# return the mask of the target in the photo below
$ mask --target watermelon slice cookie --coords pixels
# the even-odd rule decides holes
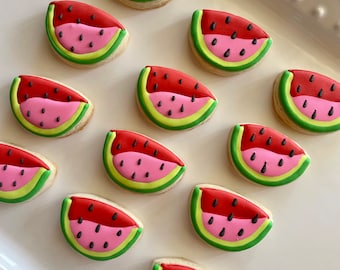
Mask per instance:
[[[87,123],[91,117],[93,112],[93,105],[87,98],[75,90],[55,81],[41,77],[29,75],[21,75],[13,79],[10,91],[10,101],[12,110],[19,123],[25,128],[35,134],[48,137],[60,137],[69,135],[83,128]]]
[[[127,6],[135,9],[144,10],[149,9],[158,8],[166,4],[171,0],[120,0],[120,2],[121,2]]]
[[[247,69],[253,66],[261,60],[267,52],[272,44],[272,40],[268,34],[258,26],[251,22],[241,17],[222,11],[202,9],[204,10],[197,10],[193,13],[191,25],[190,37],[190,41],[193,52],[196,57],[202,65],[212,72],[221,75],[225,75],[229,72],[240,71]]]
[[[170,68],[155,66],[146,66],[141,72],[138,81],[137,92],[137,96],[140,107],[147,117],[155,124],[165,129],[174,130],[180,130],[192,128],[206,121],[212,114],[217,104],[216,98],[209,90],[209,89],[192,77],[182,72]]]
[[[301,176],[310,164],[310,158],[306,152],[295,142],[283,134],[271,128],[255,124],[240,124],[234,126],[230,136],[229,145],[229,151],[230,159],[235,168],[241,175],[250,180],[257,183],[270,186],[274,186],[283,185],[291,182]]]
[[[193,190],[191,198],[190,215],[193,226],[198,235],[209,244],[218,248],[229,251],[239,251],[253,247],[265,237],[272,227],[272,218],[270,212],[252,201],[234,192],[219,186],[202,184],[196,186]]]
[[[46,17],[46,30],[48,38],[52,47],[59,56],[68,62],[76,65],[89,66],[101,63],[105,60],[111,59],[120,53],[126,46],[128,39],[128,33],[124,26],[119,21],[109,14],[95,7],[76,1],[54,1],[49,4]]]
[[[107,134],[103,150],[103,160],[106,171],[112,180],[119,185],[130,190],[143,193],[148,193],[165,191],[178,181],[182,176],[186,168],[183,162],[171,151],[164,146],[152,139],[139,133],[125,130],[111,130]]]
[[[33,198],[52,185],[56,172],[56,167],[44,157],[35,153],[26,150],[17,146],[2,142],[0,142],[0,202],[13,203],[19,203]]]
[[[152,267],[152,270],[202,270],[201,266],[200,268],[196,263],[190,261],[183,258],[162,258],[154,260]]]
[[[280,74],[274,84],[273,99],[274,108],[282,120],[293,128],[305,133],[321,133],[332,132],[340,130],[340,83],[329,77],[312,71],[300,70],[287,70]]]
[[[115,258],[125,253],[128,249],[132,247],[142,234],[143,227],[140,221],[130,213],[111,201],[89,194],[74,194],[65,198],[62,203],[61,214],[61,228],[64,235],[69,244],[77,251],[88,258],[96,260],[107,260]]]

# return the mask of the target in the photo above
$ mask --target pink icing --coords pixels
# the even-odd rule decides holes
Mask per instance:
[[[331,121],[338,118],[340,115],[340,102],[336,102],[323,99],[316,97],[303,95],[301,96],[297,96],[293,97],[293,101],[296,107],[306,116],[310,118],[311,118],[314,112],[315,109],[317,111],[316,112],[314,120],[325,121]],[[330,113],[331,107],[333,107],[333,111],[331,115],[329,115]],[[305,103],[305,107],[304,109],[304,105]]]
[[[97,252],[105,252],[110,251],[118,247],[126,238],[131,232],[134,226],[124,227],[111,227],[103,225],[100,225],[99,231],[97,233],[96,230],[98,224],[84,219],[80,225],[77,220],[71,220],[70,223],[71,232],[79,244],[86,249]],[[91,241],[94,247],[90,248],[90,245]],[[107,243],[107,248],[104,247],[105,243]]]
[[[236,241],[241,240],[248,237],[254,233],[263,223],[267,218],[258,218],[257,223],[252,223],[252,219],[244,219],[234,218],[229,222],[226,216],[203,212],[203,224],[206,230],[216,237],[222,239],[226,241]],[[240,229],[244,230],[242,236],[237,236]],[[224,227],[225,229],[225,233],[221,238],[220,233]],[[211,217],[213,218],[213,224],[208,224]]]
[[[205,105],[211,98],[207,97],[194,98],[174,93],[168,92],[155,92],[150,94],[150,98],[153,105],[159,113],[165,116],[170,118],[177,119],[183,118],[191,115],[195,113]],[[161,106],[159,106],[159,102],[161,102]],[[171,109],[171,114],[168,113]],[[181,111],[182,104],[183,107]]]
[[[263,38],[257,39],[256,44],[252,44],[253,40],[247,39],[237,38],[233,39],[229,36],[218,34],[204,34],[204,40],[209,50],[215,55],[224,61],[233,62],[237,62],[242,61],[248,58],[257,52],[267,38]],[[225,52],[229,49],[231,54],[227,57],[224,56]],[[244,55],[239,54],[243,48],[245,51]],[[216,39],[217,43],[213,46],[213,40]]]
[[[255,147],[242,151],[242,157],[248,166],[257,172],[260,173],[266,161],[266,171],[262,175],[273,177],[281,175],[289,171],[297,165],[303,155],[303,154],[294,155],[293,157],[286,155],[275,153],[266,149],[260,148]],[[254,160],[250,159],[255,151],[256,156]],[[281,158],[283,161],[282,166],[278,165]]]
[[[74,115],[81,103],[77,101],[63,102],[57,101],[45,98],[41,98],[33,97],[35,98],[30,98],[20,104],[20,108],[21,112],[26,120],[37,127],[47,129],[55,128],[66,122],[68,120]]]
[[[124,152],[113,156],[113,162],[115,167],[119,172],[122,176],[133,181],[138,182],[149,183],[160,179],[167,175],[176,168],[177,164],[172,162],[160,160],[160,159],[141,153],[137,152],[133,152]],[[123,160],[123,166],[120,165]]]
[[[1,185],[0,187],[0,191],[5,191],[5,192],[17,190],[19,189],[28,183],[36,174],[40,168],[38,167],[32,167],[26,168],[12,165],[0,164],[0,181]]]
[[[103,48],[107,44],[117,31],[120,28],[116,27],[100,28],[87,25],[83,24],[71,23],[68,23],[57,26],[55,29],[55,33],[58,40],[63,46],[65,48],[69,50],[73,47],[73,53],[84,54],[94,52],[99,50]]]

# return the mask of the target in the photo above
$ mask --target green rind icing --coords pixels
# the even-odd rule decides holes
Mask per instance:
[[[17,190],[5,192],[6,191],[0,191],[0,200],[1,202],[12,203],[19,203],[27,200],[31,198],[39,192],[42,188],[48,179],[51,173],[51,171],[43,168],[40,168],[33,178],[25,185],[24,186]]]
[[[314,120],[310,118],[305,115],[295,106],[294,102],[290,93],[291,88],[291,84],[294,76],[292,72],[285,70],[282,75],[279,84],[279,99],[281,105],[288,117],[298,125],[303,128],[310,131],[315,132],[322,133],[331,132],[335,131],[340,130],[340,118],[335,119],[331,121],[322,121]]]
[[[56,128],[50,129],[44,129],[36,127],[25,119],[21,112],[17,97],[17,93],[19,89],[21,79],[17,76],[13,81],[11,86],[10,93],[10,102],[12,110],[16,118],[21,125],[28,130],[37,135],[48,137],[56,137],[61,136],[65,134],[75,127],[81,120],[84,116],[88,110],[90,105],[86,103],[81,102],[75,114],[71,118],[61,125]]]
[[[76,239],[73,235],[71,231],[69,222],[68,213],[72,203],[72,200],[69,198],[65,198],[63,201],[61,211],[60,222],[62,231],[67,241],[71,246],[73,248],[80,253],[85,256],[91,259],[102,261],[112,259],[117,257],[121,255],[127,251],[137,240],[140,236],[142,232],[142,228],[134,228],[129,235],[119,246],[112,250],[107,252],[96,252],[88,250],[84,248],[78,243]]]
[[[267,234],[270,230],[272,226],[272,221],[269,219],[265,220],[263,224],[250,236],[241,240],[233,242],[229,241],[225,241],[214,236],[210,232],[206,230],[203,223],[202,218],[201,202],[202,192],[199,187],[195,187],[192,194],[190,210],[190,214],[192,223],[195,230],[201,238],[211,245],[224,250],[231,251],[239,251],[247,249],[252,247],[262,240]]]
[[[238,62],[230,62],[224,61],[212,53],[205,44],[203,35],[201,27],[201,21],[203,13],[203,10],[196,10],[193,14],[192,18],[191,27],[191,37],[195,48],[200,56],[207,62],[211,65],[219,69],[226,71],[241,71],[245,69],[249,68],[254,65],[262,59],[272,45],[272,39],[270,38],[264,41],[260,48],[255,54],[248,58],[242,61]]]
[[[113,157],[111,153],[111,147],[114,140],[116,136],[114,132],[109,132],[106,137],[103,149],[103,160],[104,166],[111,180],[112,180],[120,186],[129,190],[142,193],[150,193],[159,192],[169,187],[177,181],[181,177],[184,172],[186,168],[185,166],[181,166],[177,165],[175,169],[171,173],[160,179],[156,181],[149,183],[134,182],[124,177],[118,172],[114,166],[112,161]]]
[[[162,270],[164,269],[160,266],[162,265],[159,265],[157,262],[155,265],[154,263],[152,270]]]
[[[243,159],[241,151],[241,144],[244,128],[239,125],[236,125],[233,130],[231,136],[230,143],[230,153],[232,161],[235,166],[239,171],[243,175],[247,178],[259,184],[270,186],[277,186],[287,184],[293,181],[303,174],[303,173],[310,164],[310,158],[306,155],[302,156],[297,166],[292,169],[286,173],[279,176],[271,177],[260,174],[255,171],[247,165]]]
[[[164,116],[157,111],[151,101],[148,93],[146,89],[148,77],[151,69],[152,68],[148,67],[142,70],[139,76],[137,86],[137,94],[139,103],[145,114],[156,124],[161,127],[165,129],[172,130],[182,130],[194,127],[205,121],[213,112],[217,105],[217,100],[210,99],[201,109],[194,114],[184,118],[178,119],[172,119]]]
[[[83,64],[88,65],[95,64],[105,59],[111,55],[118,47],[127,34],[127,31],[124,29],[119,29],[105,47],[95,52],[88,53],[84,54],[76,54],[71,52],[63,47],[58,40],[56,36],[53,23],[54,11],[54,5],[49,5],[45,21],[46,30],[48,38],[52,46],[59,55],[71,62],[78,64]]]

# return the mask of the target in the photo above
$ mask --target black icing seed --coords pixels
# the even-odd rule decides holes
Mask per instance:
[[[31,114],[29,110],[28,110],[26,114],[27,117],[30,117]]]
[[[160,167],[160,170],[163,170],[165,165],[163,162]]]
[[[281,143],[281,145],[286,145],[286,139],[284,138]]]
[[[137,140],[135,139],[132,144],[132,147],[136,147],[137,145]]]
[[[243,49],[240,51],[240,55],[243,56],[245,53],[245,49]]]
[[[321,98],[323,94],[323,89],[321,88],[318,93],[318,97]]]
[[[335,90],[335,86],[334,82],[331,86],[330,90],[333,91]]]
[[[121,236],[122,234],[122,230],[119,230],[116,234],[117,236]]]
[[[238,201],[235,197],[232,202],[232,206],[235,207],[237,205]]]
[[[26,101],[29,97],[30,96],[26,93],[24,96],[24,97]]]
[[[317,118],[316,117],[316,111],[315,109],[311,117],[313,119]]]
[[[184,79],[179,79],[178,83],[181,84],[182,84],[183,80]]]
[[[225,228],[223,227],[224,228],[220,231],[219,236],[222,237],[225,235]]]
[[[218,205],[218,201],[217,198],[215,198],[212,204],[212,207],[216,207]]]
[[[25,172],[25,170],[23,168],[20,173],[21,176],[23,176]]]
[[[149,176],[149,172],[146,172],[145,175],[146,178],[150,177]]]
[[[180,108],[180,112],[184,112],[184,105],[182,104]]]
[[[17,182],[15,181],[13,181],[12,186],[15,187],[17,186]]]
[[[43,121],[42,123],[41,121],[39,124],[40,127],[43,127],[44,125]]]
[[[92,14],[90,18],[92,19],[90,20],[94,20],[96,16],[94,15],[96,14]]]
[[[265,174],[264,173],[266,172],[267,162],[264,162],[264,164],[262,168],[261,169],[261,173]]]
[[[121,148],[121,144],[119,142],[116,147],[117,150],[120,150]]]
[[[334,108],[332,105],[328,113],[328,116],[332,116],[334,113]]]
[[[314,75],[311,75],[309,79],[310,82],[313,82],[314,80]]]
[[[19,160],[20,164],[23,164],[24,162],[24,158],[22,158]]]
[[[244,231],[245,230],[241,228],[238,233],[238,236],[242,237],[241,236],[243,235]]]
[[[99,33],[101,36],[104,34],[104,29],[101,29]]]
[[[54,93],[58,93],[59,91],[60,90],[56,87],[55,89],[54,87]]]
[[[134,171],[133,174],[131,176],[132,179],[135,179],[135,175],[136,175]]]
[[[44,114],[46,110],[44,109],[46,108],[42,108],[41,111],[42,114]]]
[[[253,224],[257,223],[258,219],[258,214],[257,214],[252,218],[252,222]]]
[[[263,135],[265,130],[263,129],[265,128],[261,128],[259,132],[262,136]]]
[[[48,98],[48,96],[49,96],[47,92],[45,92],[43,96],[44,98]]]
[[[121,160],[120,163],[120,167],[123,167],[124,163],[124,160]]]
[[[156,77],[157,76],[157,72],[153,72],[153,76]]]
[[[10,148],[7,153],[8,156],[11,156],[12,154],[12,150]]]
[[[217,43],[217,40],[218,39],[214,38],[211,43],[214,47]]]
[[[91,212],[93,211],[94,205],[92,204],[90,204],[88,208],[88,211]]]
[[[7,164],[6,163],[3,167],[4,172],[7,168]]]
[[[112,216],[112,220],[116,220],[118,216],[118,213],[114,213]]]
[[[158,107],[161,107],[162,106],[162,102],[160,100],[157,104]]]
[[[94,46],[92,41],[91,43],[90,41],[89,46],[90,47],[92,48]]]
[[[100,230],[101,225],[99,224],[98,224],[95,229],[95,231],[97,234]]]
[[[82,217],[79,217],[77,222],[79,223],[77,224],[82,224],[83,220]]]
[[[79,24],[80,24],[81,20],[80,22],[80,18],[77,18],[76,23]]]
[[[173,115],[172,114],[172,111],[170,109],[167,114],[169,116]]]
[[[60,117],[59,115],[56,119],[56,122],[60,122]]]
[[[31,80],[29,83],[28,81],[28,86],[31,87],[33,86],[33,82]]]
[[[228,221],[232,221],[233,217],[233,215],[234,214],[230,213],[227,218]]]
[[[298,85],[296,89],[296,92],[299,93],[301,92],[301,85]]]
[[[72,53],[73,52],[74,52],[75,49],[73,45],[70,49]]]
[[[304,100],[303,107],[304,108],[308,107],[307,106],[307,100]]]
[[[193,95],[191,99],[191,102],[194,102],[195,100],[195,95]]]
[[[225,51],[224,56],[225,58],[226,56],[226,58],[230,56],[230,49],[229,48]]]
[[[103,248],[106,248],[104,249],[108,248],[108,242],[105,242],[103,246]]]
[[[195,90],[196,88],[196,91],[199,87],[199,83],[196,83],[194,87]]]
[[[145,149],[148,145],[149,141],[147,140],[146,140],[143,146],[144,146]]]
[[[154,151],[153,155],[156,156],[158,155],[158,150],[157,149],[155,150]]]
[[[63,13],[59,14],[58,19],[61,20],[63,19],[63,14],[61,14]]]
[[[138,159],[137,164],[137,165],[141,165],[142,159]]]
[[[212,215],[208,221],[208,224],[211,225],[212,225],[214,220],[213,216]]]
[[[269,137],[266,142],[267,145],[271,145],[272,141],[272,137]]]
[[[278,163],[278,166],[282,167],[283,165],[283,159],[281,158]]]
[[[252,134],[250,138],[250,140],[252,143],[255,139],[256,135],[254,134]]]
[[[81,238],[82,234],[82,232],[80,231],[78,232],[76,237],[79,239]]]
[[[72,96],[67,96],[67,101],[71,102],[70,101],[72,100]]]
[[[0,189],[3,185],[2,182],[0,182]]]
[[[94,246],[94,243],[92,242],[90,242],[89,247],[91,250]]]
[[[253,27],[252,24],[250,24],[247,26],[247,30],[250,31],[251,31]]]
[[[216,27],[216,22],[212,22],[210,26],[210,30],[214,31],[214,30]]]
[[[153,86],[153,90],[157,90],[158,86],[158,84],[156,82]]]
[[[79,39],[81,42],[83,40],[83,36],[84,35],[80,34]]]
[[[237,33],[238,32],[234,31],[231,36],[231,39],[236,39],[237,35]]]
[[[250,158],[251,161],[254,161],[256,157],[256,153],[254,152],[253,152]]]
[[[166,73],[165,72],[164,79],[168,79],[169,75]]]
[[[227,16],[225,22],[227,24],[229,24],[231,20],[231,17],[229,16]]]
[[[292,149],[289,154],[289,157],[293,157],[295,153],[294,149]]]
[[[73,9],[73,6],[71,4],[68,8],[68,10],[70,13]]]
[[[175,101],[175,96],[172,96],[171,99],[171,101]]]
[[[63,32],[61,30],[58,34],[61,39],[63,36]]]
[[[254,38],[252,41],[252,44],[255,45],[257,44],[257,39]]]

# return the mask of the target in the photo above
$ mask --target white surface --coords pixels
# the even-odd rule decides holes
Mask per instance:
[[[57,164],[59,171],[54,185],[42,195],[27,203],[12,205],[0,204],[0,269],[99,269],[139,270],[151,268],[151,261],[156,257],[182,256],[192,260],[208,269],[262,269],[322,269],[333,270],[340,269],[339,255],[340,245],[340,168],[339,164],[340,148],[339,132],[320,136],[308,136],[296,132],[280,122],[273,113],[271,101],[272,84],[278,73],[287,68],[302,68],[318,71],[339,80],[340,62],[311,41],[291,25],[255,1],[197,0],[174,0],[160,9],[148,11],[138,11],[130,9],[113,0],[100,0],[86,1],[115,15],[129,30],[131,39],[126,51],[114,61],[94,69],[82,70],[70,67],[58,59],[50,49],[44,29],[44,18],[47,4],[45,0],[26,1],[11,0],[3,7],[0,22],[1,41],[0,46],[0,139],[18,144],[31,150],[42,153]],[[189,49],[187,36],[192,12],[200,7],[225,10],[246,17],[260,25],[271,34],[274,42],[270,52],[260,64],[251,70],[225,78],[208,73],[196,64]],[[191,227],[188,214],[188,198],[191,190],[196,183],[210,183],[225,186],[263,204],[273,212],[274,226],[265,239],[256,246],[246,251],[235,253],[225,252],[210,246],[201,241]],[[66,242],[59,228],[59,215],[61,201],[66,194],[75,192],[90,192],[110,199],[126,207],[143,221],[145,228],[142,238],[127,253],[116,259],[105,262],[92,261],[78,254]],[[135,91],[137,77],[142,67],[147,64],[162,65],[179,69],[192,75],[208,86],[220,100],[214,116],[205,124],[189,131],[181,132],[163,131],[147,122],[136,108]],[[69,137],[60,139],[42,138],[29,133],[19,126],[10,110],[8,92],[12,79],[19,74],[27,73],[49,77],[74,87],[89,97],[95,105],[95,113],[89,125],[82,131]],[[165,144],[183,158],[188,168],[181,182],[171,190],[161,195],[144,195],[122,190],[108,180],[101,161],[102,146],[107,131],[113,128],[134,130],[152,137]],[[232,169],[227,158],[226,147],[227,137],[231,127],[238,122],[254,122],[270,126],[284,132],[302,145],[311,156],[312,164],[301,178],[285,186],[273,188],[252,184],[240,178]]]

